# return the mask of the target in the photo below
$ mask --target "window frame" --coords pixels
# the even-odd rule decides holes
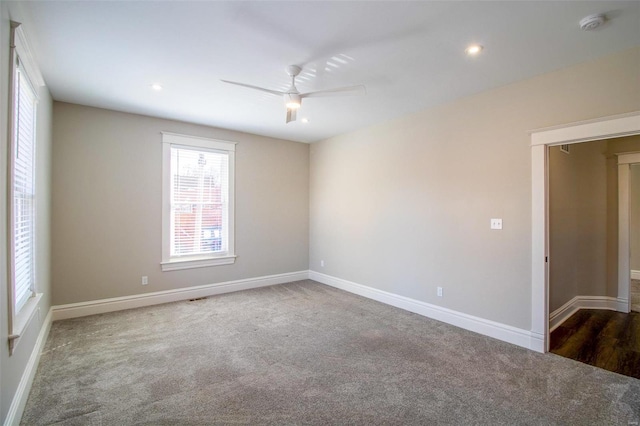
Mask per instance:
[[[235,154],[236,142],[227,141],[184,135],[167,132],[161,132],[163,149],[162,174],[162,256],[161,267],[163,272],[170,271],[214,266],[227,265],[235,263],[235,183]],[[207,150],[224,151],[228,156],[228,211],[226,216],[228,220],[227,241],[227,250],[220,254],[213,253],[204,255],[182,256],[170,256],[171,232],[171,146],[183,147],[196,150],[200,148]]]
[[[8,282],[8,300],[9,352],[11,356],[19,343],[20,338],[38,310],[38,306],[43,294],[37,292],[37,259],[36,255],[38,246],[37,205],[37,170],[36,163],[38,147],[37,131],[38,127],[37,123],[39,95],[38,91],[40,87],[45,85],[41,74],[33,57],[20,23],[11,21],[10,48],[10,65],[8,86],[9,106],[7,121],[8,132],[7,155],[7,240],[8,260],[7,264]],[[33,183],[34,187],[33,198],[33,214],[32,218],[33,234],[32,246],[33,254],[33,281],[30,287],[31,294],[19,309],[16,305],[15,257],[14,186],[16,165],[14,159],[16,140],[16,120],[18,103],[16,99],[20,76],[23,75],[34,96],[33,137]]]

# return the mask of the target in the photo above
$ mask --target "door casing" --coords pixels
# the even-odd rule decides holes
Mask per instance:
[[[532,213],[532,275],[531,296],[532,300],[531,321],[531,348],[540,352],[547,352],[549,348],[549,277],[548,260],[549,250],[548,243],[549,239],[548,186],[548,147],[557,145],[578,143],[640,134],[640,110],[631,113],[531,131]],[[625,252],[619,248],[618,277],[618,294],[629,300],[629,283],[627,282],[626,293],[620,293],[625,287],[620,283],[621,269],[625,264],[620,260]],[[629,272],[628,260],[629,246],[629,236],[627,227],[626,238],[619,238],[619,246],[626,243],[626,271]],[[619,194],[619,213],[620,211],[620,199],[624,197]],[[628,207],[628,179],[627,180],[627,203]],[[626,223],[628,227],[628,208]],[[621,226],[619,221],[619,235]]]

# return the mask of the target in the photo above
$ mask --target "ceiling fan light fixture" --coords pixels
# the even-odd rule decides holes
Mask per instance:
[[[299,94],[298,94],[289,93],[284,95],[285,103],[286,107],[289,109],[296,109],[300,108],[301,104],[301,99]]]
[[[302,98],[337,96],[360,95],[366,94],[366,89],[364,85],[341,87],[304,93],[300,93],[296,87],[295,80],[302,70],[300,66],[292,65],[285,69],[291,80],[290,86],[286,91],[270,89],[249,84],[226,80],[221,80],[221,82],[251,89],[283,97],[286,108],[286,119],[285,124],[296,121],[297,110],[301,107]],[[316,71],[312,69],[307,72],[308,76],[314,77]],[[346,55],[340,55],[348,58]],[[308,120],[302,120],[306,123]]]

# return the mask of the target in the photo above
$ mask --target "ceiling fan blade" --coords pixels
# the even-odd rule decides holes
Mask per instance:
[[[358,86],[353,86],[324,90],[319,91],[300,94],[301,99],[302,98],[322,97],[339,96],[362,95],[366,94],[366,89],[364,85],[356,85]]]
[[[252,89],[257,90],[275,95],[281,96],[287,93],[285,92],[277,91],[264,88],[247,84],[236,82],[224,80],[219,80],[225,83],[235,85]]]
[[[296,115],[297,109],[289,109],[288,107],[287,112],[286,119],[286,123],[293,122],[291,121],[296,121]]]

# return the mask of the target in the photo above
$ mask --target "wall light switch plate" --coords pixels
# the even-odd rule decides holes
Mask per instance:
[[[502,228],[502,219],[500,218],[492,218],[490,222],[490,225],[491,229],[501,230]]]

